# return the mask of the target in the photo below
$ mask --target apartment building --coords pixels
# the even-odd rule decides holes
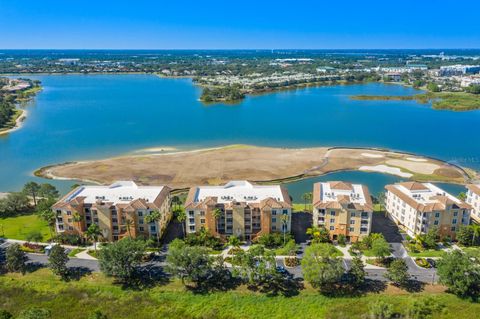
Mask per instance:
[[[475,184],[467,185],[467,190],[468,188],[466,202],[470,205],[472,206],[471,218],[477,223],[480,223],[480,182],[479,184]]]
[[[367,187],[363,185],[350,183],[339,181],[332,181],[330,182],[323,182],[314,184],[313,195],[313,225],[321,227],[322,226],[328,229],[333,240],[337,239],[339,235],[344,235],[348,241],[354,242],[360,240],[369,234],[371,230],[373,207],[372,201]]]
[[[165,186],[140,186],[131,181],[118,181],[108,186],[80,186],[69,193],[51,207],[56,214],[56,229],[58,233],[76,234],[83,235],[91,224],[95,223],[100,227],[104,239],[108,241],[115,241],[127,236],[136,237],[142,236],[149,237],[161,237],[172,216],[170,208],[170,189]],[[160,219],[155,222],[147,223],[146,217],[154,211],[159,211],[161,215]]]
[[[263,234],[274,232],[290,232],[291,218],[291,200],[286,189],[278,185],[254,185],[247,181],[232,181],[222,186],[202,186],[192,187],[189,192],[185,203],[186,217],[186,228],[188,233],[194,233],[204,228],[216,236],[227,237],[233,235],[246,240],[251,240]]]
[[[471,206],[460,200],[436,186],[430,183],[408,182],[404,182],[386,186],[386,209],[390,217],[403,229],[411,236],[422,233],[426,233],[432,226],[437,226],[439,230],[440,236],[450,236],[453,240],[460,225],[468,225],[470,221],[470,214]]]

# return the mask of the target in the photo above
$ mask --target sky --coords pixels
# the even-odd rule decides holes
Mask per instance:
[[[480,1],[476,0],[362,0],[297,1],[227,0],[220,1],[158,0],[116,0],[83,0],[79,1],[59,0],[0,0],[0,49],[284,49],[433,48],[480,48]]]

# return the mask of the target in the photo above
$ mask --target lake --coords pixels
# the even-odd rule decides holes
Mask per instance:
[[[479,140],[480,111],[461,112],[437,111],[414,101],[354,101],[349,99],[350,95],[364,94],[381,95],[406,95],[416,93],[414,89],[396,85],[373,84],[361,85],[341,85],[300,89],[248,97],[237,105],[216,104],[207,106],[198,101],[201,91],[188,79],[162,79],[153,75],[46,75],[29,77],[41,80],[44,89],[26,108],[29,114],[21,129],[0,138],[0,191],[18,191],[27,180],[46,181],[32,176],[33,171],[42,166],[69,161],[95,159],[122,154],[144,148],[169,146],[189,149],[239,143],[283,147],[342,146],[382,147],[436,157],[476,169],[480,168],[480,144]],[[361,175],[335,175],[336,179],[359,176],[366,185],[384,175],[384,181],[390,181],[393,176],[371,173],[361,173]],[[296,193],[310,191],[309,182],[302,181],[291,185]],[[65,192],[72,181],[54,181]]]

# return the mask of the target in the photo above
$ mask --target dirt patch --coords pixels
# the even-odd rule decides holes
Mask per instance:
[[[86,162],[76,162],[50,166],[38,170],[35,175],[50,178],[64,178],[98,182],[104,184],[112,183],[117,180],[132,180],[145,185],[168,185],[174,188],[184,188],[196,185],[207,184],[215,185],[224,183],[230,180],[248,180],[256,182],[291,180],[313,176],[341,170],[356,170],[363,166],[375,167],[392,161],[401,169],[424,172],[431,167],[442,168],[441,172],[444,181],[447,174],[453,177],[449,181],[459,183],[465,182],[461,171],[457,168],[443,162],[430,159],[426,162],[417,163],[406,160],[407,154],[370,149],[331,149],[322,147],[297,149],[276,148],[239,145],[211,149],[155,154],[133,155]],[[423,174],[428,178],[436,181],[436,175]],[[367,157],[363,156],[366,152],[380,156]]]

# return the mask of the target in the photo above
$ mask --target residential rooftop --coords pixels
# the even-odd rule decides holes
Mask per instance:
[[[417,210],[426,212],[430,212],[436,210],[443,210],[447,209],[447,206],[455,206],[459,208],[463,208],[470,209],[469,205],[450,194],[446,192],[442,189],[431,183],[407,182],[404,182],[386,186],[386,189],[399,197],[404,201]]]
[[[351,208],[368,210],[372,210],[372,203],[368,189],[366,186],[359,184],[355,184],[339,181],[333,181],[329,182],[323,182],[314,184],[313,202],[315,207],[320,208],[341,208],[342,205],[350,206]]]
[[[62,199],[65,202],[69,202],[77,198],[82,198],[84,204],[93,204],[99,201],[112,203],[113,205],[120,204],[126,204],[136,199],[142,199],[147,202],[153,203],[165,186],[138,186],[134,181],[118,181],[108,186],[92,185],[80,186]]]
[[[217,198],[217,203],[223,204],[233,202],[259,203],[263,200],[270,198],[275,199],[276,201],[289,203],[290,199],[284,189],[279,185],[254,185],[247,181],[231,181],[222,186],[198,186],[193,198],[193,202],[200,202],[213,197]]]

